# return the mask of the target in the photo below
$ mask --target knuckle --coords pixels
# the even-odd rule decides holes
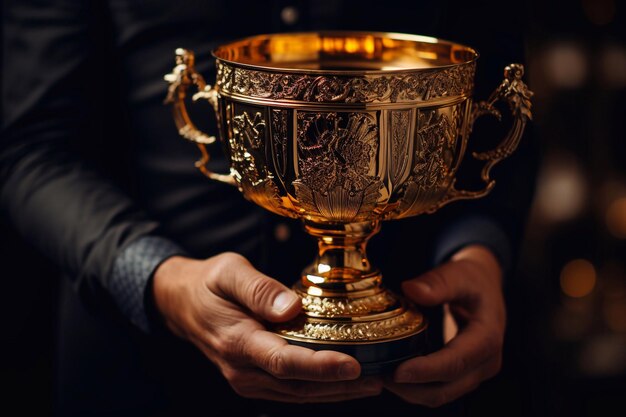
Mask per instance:
[[[270,279],[264,277],[259,275],[254,279],[247,280],[247,294],[249,298],[247,298],[257,305],[262,305],[270,301],[275,289],[275,282]]]
[[[219,338],[216,339],[214,343],[214,347],[217,353],[223,358],[228,361],[242,360],[241,359],[242,336],[241,334],[230,329],[226,329]]]
[[[241,255],[234,252],[224,252],[210,259],[210,265],[207,265],[207,269],[211,272],[212,275],[219,278],[225,275],[225,273],[232,269],[233,264],[247,262],[246,258]]]
[[[247,262],[246,258],[240,254],[239,254],[235,252],[224,252],[219,255],[218,254],[216,258],[220,259],[220,261],[225,263],[238,262]]]
[[[277,378],[282,379],[289,377],[289,374],[284,356],[280,350],[273,350],[268,354],[267,359],[266,368],[268,372]]]

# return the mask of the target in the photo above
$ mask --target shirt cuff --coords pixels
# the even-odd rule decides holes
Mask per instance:
[[[135,325],[148,334],[151,329],[150,321],[148,316],[146,302],[146,289],[151,278],[158,266],[167,259],[176,255],[184,255],[185,251],[175,243],[165,238],[152,236],[145,236],[135,241],[122,250],[115,260],[109,282],[109,291],[122,313]]]
[[[493,219],[483,216],[472,216],[455,221],[443,230],[436,242],[434,256],[435,266],[446,261],[458,251],[467,245],[478,244],[483,245],[489,248],[494,254],[500,263],[502,270],[506,272],[510,269],[512,260],[511,245],[509,238],[498,223]]]

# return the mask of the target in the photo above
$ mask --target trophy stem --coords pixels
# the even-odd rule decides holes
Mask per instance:
[[[379,270],[373,267],[367,257],[366,246],[369,239],[381,229],[378,221],[341,224],[324,224],[305,221],[304,227],[307,232],[318,239],[318,253],[314,262],[303,271],[301,279],[294,285],[294,290],[302,298],[303,312],[293,321],[277,325],[273,330],[291,343],[316,350],[336,350],[352,355],[362,364],[362,374],[377,374],[387,371],[401,361],[421,353],[425,348],[425,337],[426,321],[413,305],[382,286],[382,275]]]
[[[376,221],[344,224],[321,224],[305,221],[304,227],[307,232],[318,239],[318,253],[314,262],[302,272],[301,285],[303,289],[317,288],[325,292],[338,292],[345,295],[357,292],[376,290],[380,288],[382,276],[379,270],[372,266],[367,256],[366,247],[368,240],[380,230],[380,223]]]

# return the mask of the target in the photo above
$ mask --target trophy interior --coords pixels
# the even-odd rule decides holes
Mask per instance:
[[[307,33],[261,35],[233,42],[219,47],[213,52],[215,57],[227,62],[271,69],[283,70],[332,72],[363,71],[383,72],[398,70],[414,70],[447,66],[466,63],[474,60],[479,56],[474,49],[463,45],[425,36],[388,33],[329,32]]]

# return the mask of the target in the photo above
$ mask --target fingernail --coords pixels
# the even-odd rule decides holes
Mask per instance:
[[[295,301],[296,296],[292,293],[287,291],[283,291],[275,298],[272,307],[275,312],[281,313],[287,310]]]
[[[339,375],[341,378],[348,379],[353,379],[358,377],[359,376],[359,372],[358,368],[354,363],[350,362],[345,362],[340,366],[339,371]]]

